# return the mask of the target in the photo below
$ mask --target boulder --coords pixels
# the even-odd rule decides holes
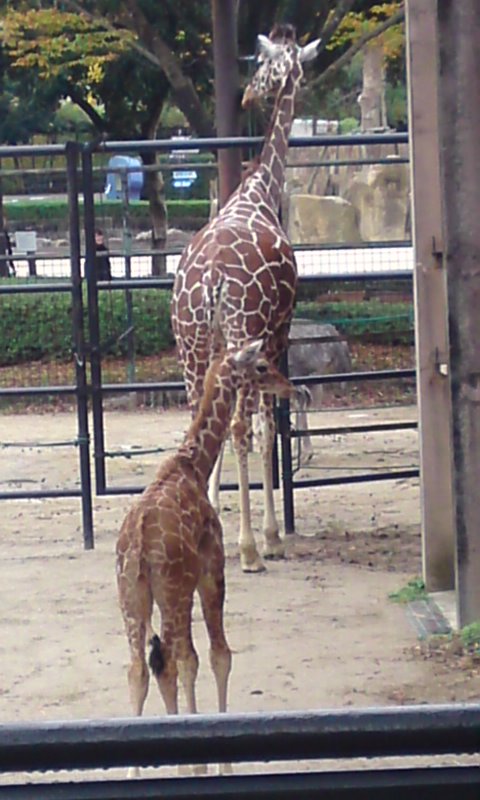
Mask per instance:
[[[291,241],[295,244],[348,243],[354,243],[362,241],[358,225],[356,211],[351,203],[339,197],[333,196],[322,197],[317,195],[298,194],[290,196],[288,207],[288,231]]]
[[[295,345],[295,340],[310,337],[339,337],[338,330],[332,324],[322,324],[302,319],[293,319],[290,329],[288,359],[289,375],[293,377],[312,375],[319,375],[350,372],[352,367],[348,345],[346,341],[308,342]],[[312,397],[312,407],[319,407],[322,399],[322,384],[309,386]]]
[[[288,361],[289,375],[293,377],[312,375],[319,375],[350,372],[352,367],[347,341],[304,342],[294,345],[295,340],[311,337],[336,337],[340,335],[334,325],[316,323],[308,320],[294,319],[291,326],[289,340]],[[302,396],[298,396],[295,411],[295,428],[299,430],[308,431],[309,427],[307,411],[309,407],[316,410],[321,407],[323,392],[323,384],[309,386]],[[309,462],[314,456],[314,448],[309,433],[295,439],[294,455],[299,465],[303,465]]]
[[[409,168],[407,164],[392,163],[382,164],[366,167],[352,179],[345,196],[357,210],[361,235],[365,241],[392,241],[403,240],[409,236],[409,208],[410,204],[409,187]]]

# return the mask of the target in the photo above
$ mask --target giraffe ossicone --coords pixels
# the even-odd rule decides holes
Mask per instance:
[[[262,351],[262,341],[257,340],[232,349],[226,349],[213,360],[206,374],[204,392],[196,414],[177,452],[161,465],[154,480],[132,506],[122,525],[116,548],[116,570],[119,602],[130,650],[128,678],[132,711],[137,715],[142,715],[150,681],[145,648],[150,647],[149,665],[157,681],[168,714],[178,714],[178,677],[183,685],[188,713],[197,712],[195,689],[198,660],[192,637],[192,610],[195,592],[198,592],[210,643],[210,662],[216,683],[219,712],[226,712],[228,679],[231,667],[231,653],[225,636],[223,614],[225,591],[223,538],[220,521],[208,498],[208,480],[226,435],[233,411],[236,391],[245,379],[262,391],[289,397],[296,391],[288,380],[268,360]],[[151,622],[155,604],[160,612],[160,633],[156,633]]]
[[[260,155],[222,209],[193,239],[182,255],[177,269],[172,300],[172,325],[185,378],[188,398],[194,414],[200,401],[204,375],[220,341],[237,346],[261,337],[266,358],[275,364],[287,346],[297,284],[297,270],[292,246],[279,221],[279,211],[289,137],[294,115],[295,96],[303,76],[302,61],[315,57],[319,40],[302,48],[297,45],[294,29],[290,26],[275,26],[269,37],[260,37],[258,67],[243,96],[242,105],[273,93],[275,101],[267,135]],[[272,396],[261,392],[246,379],[239,388],[231,429],[238,470],[240,515],[239,547],[242,570],[255,573],[265,568],[257,549],[252,527],[249,493],[248,456],[252,414],[258,409],[261,434],[260,443],[264,497],[263,537],[265,557],[275,558],[284,556],[284,546],[275,512],[271,458],[275,436]],[[219,462],[215,470],[213,495],[218,506]]]

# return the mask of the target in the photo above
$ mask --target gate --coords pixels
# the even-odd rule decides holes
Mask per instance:
[[[74,361],[75,384],[64,385],[0,387],[0,398],[39,397],[59,396],[74,397],[77,416],[77,434],[74,441],[64,442],[40,443],[39,447],[77,446],[79,455],[79,478],[80,488],[0,491],[0,500],[62,498],[75,497],[81,500],[84,545],[87,550],[93,548],[93,524],[89,445],[88,414],[87,355],[84,337],[81,263],[78,160],[79,152],[78,146],[73,143],[67,145],[0,147],[0,158],[28,156],[55,156],[62,159],[65,166],[68,201],[68,229],[70,245],[70,280],[50,281],[35,278],[34,258],[28,257],[29,279],[22,283],[15,281],[0,282],[0,314],[2,302],[8,302],[8,297],[23,295],[27,297],[43,295],[51,296],[61,294],[71,297],[71,336],[72,340],[71,355]],[[3,442],[2,447],[14,447],[14,443]],[[12,260],[12,256],[8,255],[1,260]]]

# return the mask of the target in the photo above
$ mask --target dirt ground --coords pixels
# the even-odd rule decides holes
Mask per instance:
[[[387,596],[421,573],[418,480],[392,480],[295,491],[296,535],[288,537],[286,560],[268,563],[268,571],[259,575],[241,574],[236,549],[238,511],[236,493],[222,493],[222,513],[227,554],[226,630],[234,655],[229,698],[231,712],[305,709],[479,700],[480,679],[476,672],[441,658],[426,659],[404,609]],[[3,722],[126,716],[130,713],[126,683],[127,647],[116,599],[114,556],[115,539],[132,496],[112,496],[94,500],[95,550],[83,551],[79,500],[5,501],[1,504],[2,534],[0,540],[3,576],[0,586],[0,615],[2,675],[0,690],[0,717]],[[38,447],[43,444],[72,442],[76,435],[76,418],[73,413],[0,416],[0,485],[3,491],[78,486],[78,453],[72,446]],[[115,411],[106,415],[107,448],[118,454],[108,459],[108,481],[111,486],[146,485],[164,454],[148,453],[126,458],[137,450],[175,447],[182,437],[189,416],[183,411]],[[296,474],[300,477],[417,465],[417,431],[395,432],[316,437],[314,460]],[[414,419],[416,409],[412,406],[387,410],[330,412],[310,420],[314,425],[351,424],[377,419]],[[195,613],[194,635],[201,662],[198,684],[199,711],[215,711],[214,685],[208,666],[206,639],[198,608]],[[163,714],[161,700],[152,684],[146,707],[146,715]],[[255,524],[260,525],[261,494],[253,493]],[[233,456],[227,452],[226,476],[233,477]],[[282,514],[281,492],[277,492],[278,511]],[[258,456],[252,455],[254,473]]]

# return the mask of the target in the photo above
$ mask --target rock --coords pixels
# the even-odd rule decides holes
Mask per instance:
[[[352,367],[347,341],[316,342],[297,344],[291,344],[297,339],[308,337],[339,337],[338,331],[332,324],[322,324],[302,319],[294,319],[291,324],[290,335],[290,343],[288,357],[289,375],[295,377],[302,375],[319,375],[350,372]],[[322,398],[322,384],[308,386],[312,396],[312,406],[320,406]]]
[[[290,196],[288,207],[288,230],[290,238],[293,243],[309,244],[334,243],[353,243],[362,241],[358,225],[356,210],[350,202],[339,197],[333,196],[320,197],[316,195],[297,194]]]
[[[354,177],[345,195],[357,210],[361,235],[364,241],[389,241],[404,240],[409,234],[409,168],[407,164],[387,164],[375,165],[365,168]]]
[[[311,337],[336,337],[340,335],[334,325],[316,323],[308,320],[293,319],[290,330],[288,360],[289,375],[293,377],[350,372],[352,368],[347,341],[306,342],[296,345],[291,343],[296,340]],[[303,396],[297,399],[296,408],[295,429],[306,431],[309,429],[307,412],[307,408],[320,409],[323,396],[323,384],[318,384],[300,388],[307,389]],[[306,465],[314,455],[314,449],[310,435],[306,434],[296,439],[295,456],[299,464]]]

